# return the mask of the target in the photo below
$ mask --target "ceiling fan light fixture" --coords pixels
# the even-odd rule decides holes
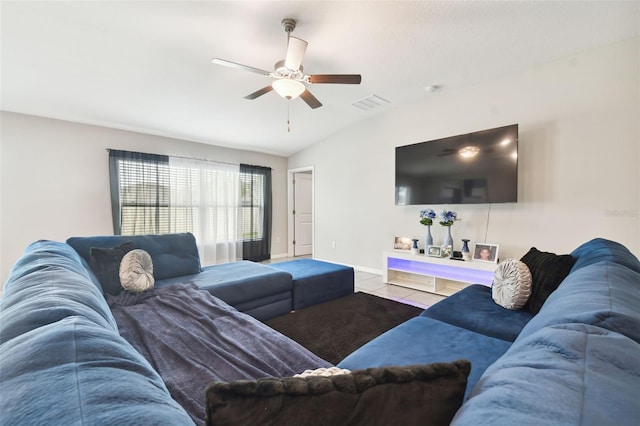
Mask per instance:
[[[305,90],[305,86],[301,83],[295,80],[289,79],[280,79],[273,82],[272,85],[273,89],[281,96],[286,99],[294,99],[301,95]]]

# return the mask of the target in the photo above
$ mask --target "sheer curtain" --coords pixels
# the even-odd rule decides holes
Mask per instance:
[[[242,259],[243,241],[238,220],[239,215],[240,193],[239,165],[235,165],[201,160],[169,157],[169,186],[170,190],[169,205],[169,224],[170,232],[192,232],[196,238],[202,265],[218,264]]]

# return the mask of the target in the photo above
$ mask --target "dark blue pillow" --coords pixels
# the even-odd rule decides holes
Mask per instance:
[[[105,293],[115,295],[119,293],[122,289],[119,276],[120,263],[125,255],[130,251],[136,248],[135,244],[131,240],[113,248],[109,248],[91,247],[90,252],[90,264],[92,269],[99,280]]]

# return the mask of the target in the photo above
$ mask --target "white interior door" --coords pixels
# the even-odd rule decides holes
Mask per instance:
[[[293,196],[294,206],[293,213],[294,219],[294,256],[312,255],[313,245],[312,225],[313,221],[312,212],[312,174],[308,172],[293,173],[294,198]]]

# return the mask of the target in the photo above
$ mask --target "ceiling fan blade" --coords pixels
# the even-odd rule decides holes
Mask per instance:
[[[260,69],[248,66],[217,58],[213,58],[212,63],[229,67],[237,69],[251,72],[259,74],[266,76],[270,76],[270,72]]]
[[[299,71],[308,44],[307,42],[298,38],[290,36],[288,40],[288,44],[286,56],[285,61],[285,67],[291,70]]]
[[[244,97],[246,99],[252,100],[257,98],[273,90],[272,86],[268,85],[263,88]]]
[[[310,108],[315,109],[322,106],[322,104],[312,93],[307,90],[305,88],[305,90],[300,96]]]
[[[317,75],[310,75],[308,79],[309,83],[316,84],[361,84],[361,75],[351,74],[343,74],[327,75],[319,74]]]

